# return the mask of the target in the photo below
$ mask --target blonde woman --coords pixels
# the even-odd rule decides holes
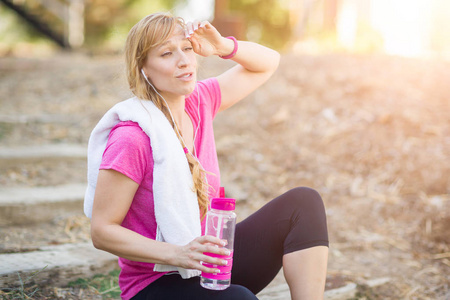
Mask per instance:
[[[157,13],[145,17],[132,28],[127,38],[125,53],[129,86],[135,97],[119,103],[106,113],[91,134],[88,152],[88,187],[85,200],[85,213],[92,218],[91,227],[92,239],[95,247],[117,255],[121,269],[119,280],[123,299],[257,299],[255,295],[269,284],[282,267],[293,299],[322,299],[325,285],[328,249],[327,226],[323,202],[317,192],[308,188],[295,188],[269,202],[251,216],[237,224],[231,286],[224,291],[212,291],[199,286],[199,271],[214,273],[218,270],[204,266],[201,261],[223,266],[224,261],[202,254],[206,252],[228,255],[219,238],[204,235],[204,215],[208,209],[209,198],[217,197],[220,185],[220,175],[213,135],[212,120],[216,114],[232,106],[268,80],[278,67],[280,55],[275,51],[255,43],[236,40],[232,37],[223,37],[208,21],[187,23],[167,13]],[[238,64],[216,77],[197,82],[197,64],[196,55],[221,57],[217,59],[231,59]]]

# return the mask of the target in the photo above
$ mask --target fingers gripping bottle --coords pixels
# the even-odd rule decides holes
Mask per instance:
[[[224,190],[221,186],[220,191],[220,197],[211,199],[211,208],[206,215],[206,220],[205,235],[209,235],[214,236],[226,241],[226,245],[223,247],[230,251],[230,256],[224,256],[211,253],[204,253],[207,255],[214,257],[218,257],[228,261],[227,265],[215,265],[203,262],[204,265],[210,268],[215,268],[220,270],[220,273],[208,273],[202,272],[200,283],[202,287],[213,290],[222,290],[228,288],[231,282],[231,272],[233,260],[233,253],[234,239],[236,220],[236,214],[234,213],[235,205],[235,199],[229,198],[224,198]]]

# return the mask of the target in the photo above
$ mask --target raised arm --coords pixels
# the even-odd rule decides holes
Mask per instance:
[[[235,57],[230,58],[238,64],[217,77],[221,89],[222,99],[222,103],[219,111],[225,110],[248,95],[268,80],[278,67],[280,58],[280,54],[276,51],[256,43],[244,41],[237,41],[238,47]],[[226,56],[233,52],[235,45],[233,40],[221,36],[219,33],[209,22],[205,21],[200,23],[196,22],[187,24],[187,35],[191,42],[196,53],[202,56],[218,55],[219,56]]]

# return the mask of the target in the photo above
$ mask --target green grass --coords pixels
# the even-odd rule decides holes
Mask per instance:
[[[0,290],[1,299],[9,300],[16,299],[32,299],[39,290],[39,288],[33,283],[33,279],[42,271],[47,268],[47,266],[40,270],[39,270],[24,278],[18,273],[17,273],[19,281],[19,285],[16,287]]]
[[[97,293],[103,296],[103,299],[120,299],[120,294],[121,292],[118,283],[119,270],[114,270],[107,274],[108,275],[99,274],[87,279],[83,278],[78,279],[69,283],[68,286],[73,288],[77,288],[93,290]]]

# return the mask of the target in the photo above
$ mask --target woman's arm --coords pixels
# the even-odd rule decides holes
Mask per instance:
[[[96,248],[100,249],[130,260],[153,263],[166,264],[181,267],[188,269],[196,269],[210,273],[217,272],[215,269],[207,268],[200,264],[201,261],[222,265],[221,260],[204,255],[203,252],[210,252],[225,255],[226,250],[219,248],[213,245],[220,245],[221,240],[210,236],[204,236],[196,238],[190,243],[184,246],[178,246],[153,240],[120,226],[131,205],[134,195],[138,188],[138,184],[126,176],[114,170],[100,170],[98,178],[93,208],[91,226],[91,232],[93,243]]]
[[[236,55],[231,59],[239,64],[237,65],[217,77],[221,89],[222,101],[219,111],[225,110],[245,97],[268,80],[278,67],[280,58],[280,54],[276,51],[261,45],[252,42],[238,41],[238,47]],[[233,52],[234,48],[234,42],[227,38],[223,37],[209,22],[205,21],[201,23],[187,23],[187,35],[191,42],[196,53],[203,56],[208,56],[212,55],[225,56]]]
[[[238,41],[238,51],[232,60],[238,63],[238,64],[217,77],[221,89],[222,101],[219,112],[228,108],[244,98],[268,80],[278,67],[280,56],[276,51],[252,42]],[[234,48],[234,42],[225,38],[224,43],[232,43]]]

